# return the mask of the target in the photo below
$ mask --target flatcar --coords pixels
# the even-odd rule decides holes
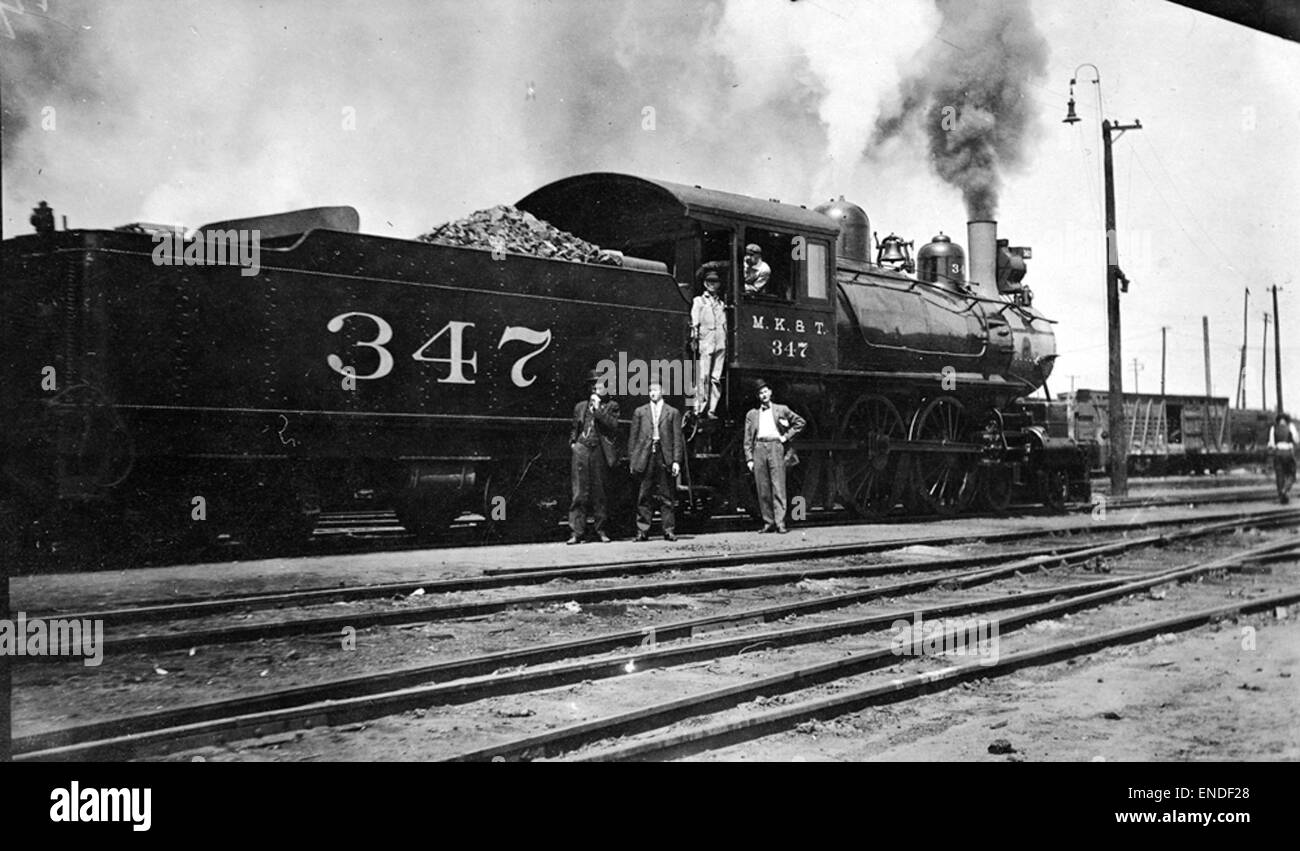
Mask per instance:
[[[871,255],[866,212],[843,199],[814,209],[624,174],[594,173],[558,180],[523,197],[516,207],[623,257],[622,266],[572,262],[483,247],[450,246],[362,233],[352,208],[322,208],[207,225],[188,235],[142,224],[111,230],[59,230],[36,215],[37,233],[4,239],[0,313],[5,412],[0,510],[6,547],[40,548],[53,539],[79,539],[86,558],[113,545],[211,537],[222,529],[265,540],[301,536],[312,528],[321,509],[361,490],[372,492],[420,535],[435,536],[466,510],[519,530],[554,526],[568,504],[568,415],[591,369],[691,364],[687,314],[705,264],[724,270],[730,326],[721,415],[717,421],[690,419],[690,455],[678,488],[684,512],[699,522],[719,511],[752,509],[753,495],[740,452],[740,424],[759,376],[808,420],[791,489],[807,509],[845,508],[864,517],[896,511],[953,513],[977,502],[999,510],[1018,497],[1060,506],[1067,497],[1087,499],[1087,455],[1077,440],[1053,431],[1026,398],[1045,385],[1055,360],[1053,328],[1021,281],[1029,253],[997,239],[995,222],[974,222],[968,228],[971,263],[951,240],[939,237],[919,251],[916,275],[907,243],[890,236]],[[746,294],[740,260],[749,243],[758,243],[773,272],[768,293]],[[219,253],[224,236],[257,235],[253,265]],[[640,401],[635,380],[616,386],[625,415]],[[686,410],[693,387],[680,386],[669,397]]]
[[[1214,473],[1238,467],[1262,467],[1267,465],[1267,431],[1273,420],[1273,412],[1230,408],[1226,397],[1124,393],[1123,398],[1129,470],[1134,475],[1172,475]],[[1095,471],[1104,469],[1111,444],[1107,430],[1109,392],[1079,388],[1076,392],[1057,395],[1069,425],[1068,434],[1081,443],[1094,443],[1098,448]]]

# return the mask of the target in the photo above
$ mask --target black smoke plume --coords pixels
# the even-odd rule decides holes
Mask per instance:
[[[994,219],[1003,172],[1023,163],[1025,141],[1033,128],[1034,109],[1026,90],[1045,75],[1048,45],[1035,23],[1027,0],[937,0],[942,22],[938,35],[915,57],[915,68],[901,81],[898,104],[882,113],[866,152],[868,157],[877,157],[883,144],[916,131],[925,137],[933,169],[942,179],[962,192],[969,219]]]

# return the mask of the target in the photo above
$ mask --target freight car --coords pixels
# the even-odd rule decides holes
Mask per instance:
[[[725,270],[730,334],[721,419],[690,422],[690,459],[679,489],[688,517],[753,505],[739,445],[741,421],[759,375],[808,420],[791,491],[811,508],[841,506],[866,517],[898,509],[952,513],[976,501],[999,510],[1019,496],[1055,505],[1087,495],[1086,460],[1077,442],[1050,429],[1021,399],[1045,384],[1055,358],[1053,329],[1021,282],[1028,253],[997,239],[994,222],[970,223],[970,275],[962,252],[944,237],[920,250],[921,274],[913,276],[909,247],[891,235],[871,258],[867,214],[843,199],[815,209],[627,175],[596,173],[559,180],[522,198],[517,208],[622,256],[622,266],[546,259],[492,247],[449,246],[361,233],[352,208],[322,208],[204,226],[189,237],[145,224],[110,230],[58,230],[37,212],[38,233],[5,239],[0,314],[5,411],[0,515],[8,545],[49,546],[50,539],[80,540],[87,559],[113,546],[242,529],[244,537],[283,538],[311,530],[322,504],[362,489],[375,491],[417,534],[434,535],[466,510],[518,529],[553,527],[567,505],[568,413],[589,370],[631,363],[689,365],[688,310],[704,264]],[[760,244],[773,270],[770,292],[751,298],[742,286],[741,257],[746,243]],[[217,255],[224,236],[257,235],[256,268]],[[640,390],[618,382],[623,411],[629,413]],[[673,403],[689,408],[679,386]]]
[[[1135,475],[1170,475],[1212,473],[1243,466],[1261,468],[1267,464],[1267,430],[1273,420],[1272,412],[1229,408],[1227,397],[1213,397],[1125,393],[1123,399],[1130,472]],[[1082,443],[1094,442],[1098,448],[1095,470],[1104,469],[1109,452],[1109,441],[1106,429],[1109,394],[1104,391],[1080,389],[1072,393],[1059,394],[1058,400],[1064,408],[1070,436]]]

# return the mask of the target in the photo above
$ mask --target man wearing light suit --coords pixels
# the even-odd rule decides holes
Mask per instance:
[[[772,403],[772,390],[766,381],[759,380],[756,387],[760,407],[747,411],[743,445],[748,468],[754,475],[758,494],[760,509],[764,524],[759,533],[786,533],[785,521],[786,503],[785,458],[786,444],[801,432],[805,426],[805,421],[785,405]]]
[[[680,412],[662,399],[662,384],[656,381],[649,385],[650,402],[637,408],[632,417],[628,451],[631,474],[640,477],[637,505],[637,541],[647,541],[656,502],[660,507],[664,539],[670,541],[676,540],[674,507],[676,499],[675,482],[684,460],[684,439],[682,433]]]

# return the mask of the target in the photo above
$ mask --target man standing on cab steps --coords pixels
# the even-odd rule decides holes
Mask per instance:
[[[674,507],[676,499],[675,481],[680,472],[684,454],[684,441],[682,433],[680,412],[662,399],[662,384],[655,380],[649,386],[650,402],[637,408],[632,418],[628,452],[631,473],[640,478],[637,505],[637,541],[647,541],[655,505],[660,507],[664,539],[670,541],[676,541]]]
[[[726,307],[721,298],[721,280],[718,272],[710,270],[704,274],[705,292],[694,298],[691,311],[691,336],[697,352],[697,387],[695,391],[695,409],[698,416],[715,419],[721,392],[721,376],[726,358],[727,328]]]
[[[1278,413],[1274,427],[1270,428],[1268,445],[1272,451],[1279,502],[1284,505],[1289,503],[1289,492],[1296,479],[1296,467],[1295,448],[1300,439],[1296,428],[1285,413]]]
[[[772,390],[766,381],[759,380],[756,387],[760,407],[747,411],[743,444],[748,467],[755,477],[760,509],[764,524],[759,533],[786,533],[785,445],[805,428],[805,421],[785,405],[772,403]]]
[[[598,373],[593,372],[589,377],[590,394],[588,399],[577,404],[574,409],[570,442],[572,454],[571,468],[572,498],[570,513],[571,535],[567,544],[579,544],[585,535],[588,513],[592,518],[592,526],[600,541],[607,543],[610,539],[603,529],[607,515],[605,490],[608,470],[616,461],[613,440],[618,429],[619,411],[618,403],[607,398],[607,391]]]

